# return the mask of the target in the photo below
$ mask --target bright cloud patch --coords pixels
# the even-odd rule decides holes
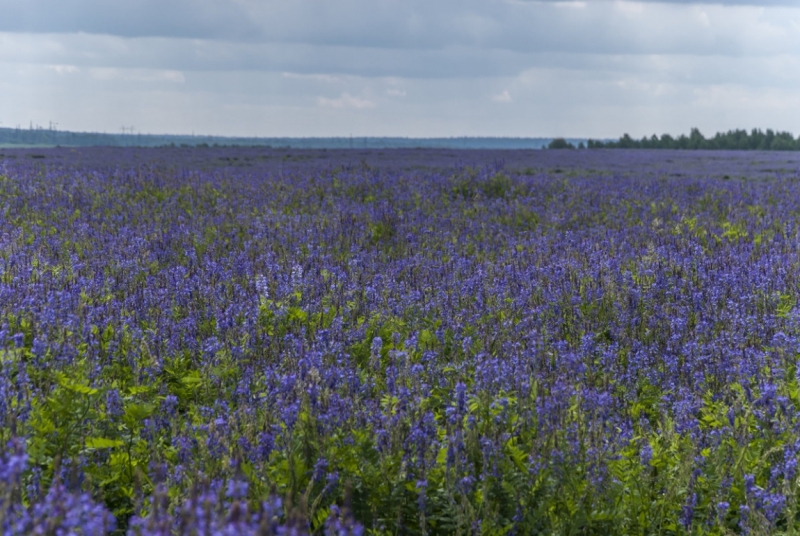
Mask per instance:
[[[512,102],[512,98],[508,90],[504,90],[504,91],[498,94],[493,95],[492,98],[493,101],[503,103],[508,103]]]
[[[348,93],[344,93],[338,98],[334,98],[318,97],[317,101],[319,106],[333,108],[368,109],[376,108],[375,102],[365,99],[359,97],[353,96]]]

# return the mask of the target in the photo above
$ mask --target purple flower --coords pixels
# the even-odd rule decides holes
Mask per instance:
[[[106,396],[106,412],[108,416],[117,419],[123,415],[124,411],[122,399],[117,389],[113,388],[107,391]]]
[[[645,442],[640,451],[640,459],[643,466],[647,467],[652,459],[653,455],[653,451],[651,446],[649,442]]]
[[[167,417],[171,418],[175,417],[178,404],[178,398],[174,395],[167,395],[162,402],[162,408]]]

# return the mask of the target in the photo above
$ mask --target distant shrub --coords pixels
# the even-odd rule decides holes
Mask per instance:
[[[513,188],[513,182],[510,177],[502,173],[498,173],[479,183],[479,187],[484,196],[491,199],[507,197]]]
[[[513,179],[504,173],[500,172],[495,173],[488,176],[482,176],[473,170],[466,174],[455,178],[454,183],[451,190],[454,196],[470,200],[474,199],[479,196],[490,199],[500,199],[513,197],[514,183]]]

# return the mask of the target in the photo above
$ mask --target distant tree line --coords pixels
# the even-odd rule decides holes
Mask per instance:
[[[575,145],[564,138],[554,138],[547,146],[548,149],[576,149]],[[577,146],[578,149],[585,149],[586,147],[582,141]]]
[[[284,149],[388,149],[397,148],[414,149],[418,148],[445,149],[539,149],[551,142],[550,138],[463,137],[437,138],[380,137],[233,137],[198,135],[168,135],[133,133],[129,127],[122,127],[122,133],[73,132],[31,126],[31,128],[14,128],[0,127],[0,147],[62,146],[67,147],[100,146],[175,147],[222,147],[245,146]],[[564,144],[583,143],[585,139],[562,140]]]
[[[697,128],[692,128],[689,136],[683,134],[676,138],[664,133],[660,138],[655,135],[637,140],[625,134],[617,141],[602,141],[588,140],[588,149],[602,148],[645,149],[682,149],[695,150],[699,149],[716,150],[762,150],[783,151],[800,150],[800,136],[796,140],[790,132],[776,132],[770,129],[763,131],[759,129],[747,130],[730,130],[724,133],[718,133],[712,138],[705,138]]]

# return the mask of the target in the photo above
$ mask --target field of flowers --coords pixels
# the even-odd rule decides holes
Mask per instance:
[[[800,158],[789,155],[724,153],[683,155],[667,151],[545,151],[507,154],[406,151],[361,154],[244,149],[54,150],[0,154],[0,528],[3,534],[565,534],[795,534],[800,528],[800,369]]]

